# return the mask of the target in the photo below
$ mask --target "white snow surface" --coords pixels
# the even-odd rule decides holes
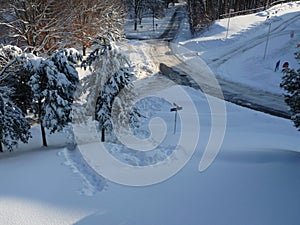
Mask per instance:
[[[187,87],[179,87],[191,97],[192,101],[187,101],[180,95],[176,93],[178,86],[163,88],[164,84],[155,83],[155,87],[146,87],[160,93],[170,93],[177,96],[177,103],[186,109],[191,105],[195,105],[200,124],[196,124],[191,121],[186,122],[192,133],[196,125],[200,127],[199,141],[194,154],[188,163],[175,175],[163,182],[151,186],[133,187],[116,184],[97,174],[82,158],[77,148],[71,151],[63,147],[68,136],[64,132],[48,136],[49,148],[41,148],[41,140],[39,127],[32,127],[33,137],[28,145],[20,144],[15,152],[0,154],[0,224],[15,225],[38,225],[42,224],[61,225],[167,225],[266,225],[280,225],[284,224],[298,225],[300,220],[300,144],[299,133],[293,126],[291,121],[243,108],[226,102],[226,113],[227,123],[226,132],[220,153],[210,167],[203,172],[199,172],[198,165],[209,138],[211,126],[211,116],[206,97],[200,92]],[[275,18],[270,28],[286,23],[300,11],[299,2],[294,2],[273,7],[267,11],[247,16],[231,18],[228,38],[225,40],[227,19],[219,21],[199,37],[190,38],[184,30],[177,43],[196,52],[211,66],[214,59],[220,57],[254,42],[254,46],[233,56],[223,64],[215,65],[212,69],[219,76],[261,89],[277,93],[282,91],[278,88],[281,72],[274,72],[276,60],[289,61],[291,66],[297,68],[298,64],[293,59],[294,46],[300,36],[299,19],[288,25],[276,35],[270,35],[269,47],[264,61],[263,50],[265,42],[256,42],[257,37],[265,33],[268,27],[264,23],[267,14]],[[145,44],[139,42],[131,41],[141,53],[142,58],[132,50],[130,54],[140,71],[138,78],[144,78],[151,75],[151,70],[158,72],[156,67],[147,56]],[[167,133],[168,143],[177,142],[178,135],[172,135],[174,114],[168,111],[168,105],[156,110],[155,115],[163,119],[168,128]],[[162,154],[170,145],[158,146],[158,153]],[[118,150],[120,159],[127,160],[129,155]],[[110,143],[111,149],[123,150],[121,145]],[[290,39],[289,33],[291,29],[295,31],[294,39]],[[153,113],[145,108],[147,115]],[[86,141],[90,138],[86,133]]]
[[[207,31],[196,37],[191,37],[187,34],[178,38],[177,42],[182,46],[199,55],[210,67],[215,74],[228,80],[248,85],[255,88],[275,93],[282,93],[282,89],[280,89],[280,84],[282,75],[280,71],[284,62],[288,62],[290,67],[298,70],[299,64],[294,58],[294,54],[297,50],[297,45],[300,41],[300,1],[289,3],[275,6],[265,11],[249,15],[230,18],[228,27],[228,19],[223,19],[215,22]],[[275,73],[275,64],[280,59],[280,65],[279,70]],[[267,44],[269,25],[271,22],[269,40]],[[213,62],[218,58],[221,62]],[[291,39],[291,32],[295,33]],[[228,34],[226,39],[227,29]],[[226,61],[222,62],[224,58]]]
[[[298,224],[300,204],[300,172],[299,134],[289,121],[250,110],[227,103],[228,124],[224,141],[219,155],[212,165],[201,174],[198,170],[198,164],[208,139],[210,128],[210,112],[204,96],[199,92],[189,88],[185,88],[192,98],[199,114],[201,134],[197,148],[193,157],[181,171],[166,181],[154,185],[143,187],[130,187],[116,184],[105,180],[87,167],[77,151],[71,151],[54,147],[48,150],[42,149],[24,153],[18,152],[1,156],[0,163],[1,184],[0,205],[0,221],[4,224],[83,224],[91,225],[104,224],[129,224],[134,225],[145,224],[168,224],[173,225],[192,224],[273,224]],[[57,135],[48,142],[52,146],[64,141],[63,135]],[[34,130],[34,140],[39,140],[39,131],[37,126]],[[41,144],[32,142],[29,146],[33,149]],[[178,104],[192,104],[189,102],[182,102],[179,97]],[[170,117],[170,112],[165,111],[160,113]],[[173,123],[166,121],[171,128]],[[195,124],[189,124],[192,130]],[[166,91],[173,92],[171,88]]]

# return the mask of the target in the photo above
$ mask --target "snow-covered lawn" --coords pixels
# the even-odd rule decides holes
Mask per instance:
[[[18,153],[7,154],[0,159],[1,188],[0,197],[0,220],[2,224],[71,224],[90,225],[103,224],[107,225],[124,224],[138,225],[143,224],[168,224],[173,225],[192,224],[237,224],[279,224],[298,224],[300,217],[299,213],[300,205],[300,172],[299,134],[289,121],[246,109],[227,103],[228,123],[225,137],[220,153],[210,167],[202,173],[198,171],[198,165],[208,140],[210,129],[210,113],[205,97],[199,92],[188,88],[183,89],[192,96],[193,102],[178,102],[182,104],[194,104],[198,111],[201,131],[197,148],[195,153],[191,159],[181,171],[166,181],[153,185],[141,187],[131,187],[119,185],[105,180],[87,167],[77,151],[70,152],[66,149],[58,149],[34,151],[26,154]],[[167,110],[158,113],[168,115],[173,118],[173,114]],[[40,139],[38,130],[35,130],[34,140]],[[55,145],[56,141],[52,139],[49,146]],[[188,124],[192,128],[198,125]],[[63,138],[57,136],[57,142]],[[173,122],[166,125],[173,127]]]

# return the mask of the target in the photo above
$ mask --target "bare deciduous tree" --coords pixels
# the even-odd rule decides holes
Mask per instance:
[[[69,27],[69,32],[73,35],[69,37],[73,42],[80,43],[83,48],[83,55],[85,55],[85,50],[90,44],[90,40],[98,34],[102,34],[107,33],[113,34],[115,40],[124,36],[123,31],[124,18],[125,14],[124,8],[123,1],[119,0],[79,0],[71,0],[73,7],[70,13],[73,13],[73,23]]]
[[[133,15],[134,25],[134,30],[137,30],[138,20],[141,24],[141,21],[147,9],[146,4],[147,6],[147,0],[127,0],[126,3],[128,6]]]
[[[64,13],[62,5],[62,2],[58,1],[36,0],[28,0],[24,1],[14,0],[9,0],[6,6],[1,10],[6,13],[6,17],[2,18],[1,24],[9,28],[8,36],[14,40],[17,45],[25,46],[28,51],[36,54],[43,53],[47,53],[56,49],[62,44],[61,39],[64,35],[66,25],[69,21],[65,18],[64,19],[60,16]]]
[[[85,47],[89,44],[88,38],[104,32],[113,33],[117,36],[122,36],[121,32],[124,20],[124,9],[122,0],[72,0],[68,1],[52,0],[9,0],[6,2],[0,2],[2,8],[1,12],[0,25],[9,29],[7,35],[14,43],[27,49],[27,51],[37,54],[45,53],[49,54],[55,49],[72,46],[79,44]]]

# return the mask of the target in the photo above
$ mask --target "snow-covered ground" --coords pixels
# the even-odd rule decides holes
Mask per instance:
[[[216,75],[235,82],[245,84],[263,90],[276,93],[283,93],[279,86],[282,77],[281,70],[284,62],[289,62],[290,67],[296,69],[300,66],[295,59],[294,54],[300,41],[300,1],[291,3],[275,6],[265,11],[249,15],[230,18],[229,24],[228,28],[228,19],[216,21],[208,30],[198,37],[190,38],[188,33],[178,39],[178,43],[182,46],[198,54],[201,58],[205,60]],[[280,59],[280,64],[279,71],[274,71],[276,63]],[[268,43],[267,44],[269,26],[270,22],[270,34]],[[290,37],[292,31],[295,37]],[[228,35],[226,39],[227,27],[228,29]]]
[[[164,142],[148,155],[133,153],[133,157],[142,156],[137,160],[155,168],[167,164],[173,164],[180,160],[175,157],[161,158],[164,163],[159,164],[154,160],[174,149],[173,145],[181,142],[181,138],[191,137],[200,129],[194,153],[191,158],[179,172],[165,180],[149,186],[127,186],[112,182],[96,173],[97,168],[92,168],[83,159],[78,149],[70,151],[62,147],[66,140],[66,134],[62,133],[49,137],[49,149],[41,148],[39,127],[32,128],[33,138],[28,145],[20,145],[17,152],[0,154],[0,224],[15,225],[61,225],[68,224],[85,225],[116,225],[120,224],[141,225],[212,225],[266,225],[280,225],[284,224],[298,225],[300,220],[300,147],[299,133],[293,126],[291,121],[243,108],[226,102],[226,111],[220,111],[214,115],[206,95],[188,87],[166,85],[162,80],[161,85],[151,87],[151,80],[147,80],[146,94],[153,92],[150,102],[156,99],[154,95],[176,97],[176,103],[184,107],[178,120],[177,134],[173,136],[174,120],[174,112],[168,111],[172,104],[160,98],[154,103],[161,107],[144,108],[146,115],[150,115],[154,118],[149,129],[158,130],[161,124],[155,117],[163,118],[166,129]],[[177,41],[182,45],[196,52],[211,65],[217,65],[213,70],[217,75],[266,90],[280,92],[275,86],[280,82],[280,72],[273,73],[277,59],[271,55],[276,53],[281,55],[280,59],[289,61],[291,66],[297,67],[292,58],[294,41],[299,39],[299,20],[292,22],[294,27],[281,31],[288,36],[285,45],[291,47],[288,51],[284,51],[283,41],[273,44],[281,37],[280,28],[270,36],[269,46],[265,61],[266,66],[253,68],[266,76],[270,71],[270,86],[253,77],[247,62],[263,63],[263,47],[266,36],[251,39],[250,33],[261,35],[269,29],[264,23],[267,14],[263,13],[230,19],[229,37],[225,40],[227,19],[219,21],[201,37],[185,40],[187,36],[181,35]],[[204,172],[199,172],[199,163],[209,142],[214,142],[216,136],[210,137],[212,126],[211,118],[216,115],[216,128],[222,128],[225,118],[227,123],[225,135],[218,155],[211,165]],[[138,74],[140,79],[150,76],[152,70],[156,73],[157,69],[147,56],[147,50],[141,42],[131,41],[135,48],[131,47],[131,56],[139,68],[144,70]],[[278,27],[284,19],[299,13],[298,2],[276,7],[278,19],[272,23],[271,28]],[[118,158],[129,163],[130,155],[122,146],[111,143],[106,145],[111,149],[116,149],[115,154],[120,154]],[[237,55],[230,55],[230,59],[223,64],[212,60],[237,51]],[[116,167],[113,175],[123,174],[124,167]],[[295,39],[289,39],[289,29],[295,30]],[[185,149],[183,144],[179,151],[189,153],[190,149]],[[224,104],[220,99],[212,99],[215,104]],[[159,175],[150,171],[148,176],[154,178]],[[241,67],[231,68],[236,63],[241,63]],[[269,12],[276,12],[273,7]],[[189,118],[197,118],[198,122]],[[98,156],[96,151],[94,162]],[[189,142],[195,142],[194,137]]]
[[[12,153],[1,157],[0,162],[1,185],[0,202],[0,218],[1,224],[20,224],[24,225],[45,224],[82,224],[90,225],[103,224],[107,225],[124,224],[136,225],[165,224],[175,225],[190,224],[225,224],[273,224],[298,224],[300,217],[299,213],[300,205],[300,176],[299,134],[293,127],[290,121],[251,111],[228,103],[227,108],[228,121],[225,138],[219,155],[212,165],[202,173],[198,171],[198,165],[208,140],[208,136],[210,132],[210,112],[204,96],[199,92],[186,87],[185,89],[193,99],[193,104],[197,107],[201,130],[199,142],[194,155],[184,168],[174,176],[163,182],[153,185],[141,187],[129,187],[113,183],[105,180],[86,167],[77,151],[70,152],[66,149],[58,149],[35,151],[24,154]],[[50,142],[50,147],[62,138],[58,137]],[[173,114],[167,111],[160,113],[173,118]],[[192,102],[183,102],[179,100],[178,104],[186,106]],[[34,136],[35,141],[40,138],[37,131]],[[197,124],[188,124],[193,131]],[[173,124],[169,122],[168,126],[173,128]]]

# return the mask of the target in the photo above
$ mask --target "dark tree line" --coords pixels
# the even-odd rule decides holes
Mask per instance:
[[[139,24],[141,24],[143,18],[149,16],[150,14],[154,22],[154,18],[160,18],[164,16],[164,12],[163,10],[164,8],[168,8],[169,3],[175,4],[175,0],[125,0],[125,4],[127,9],[127,13],[131,15],[130,17],[134,22],[134,30],[137,30]],[[153,27],[154,29],[154,24]]]

